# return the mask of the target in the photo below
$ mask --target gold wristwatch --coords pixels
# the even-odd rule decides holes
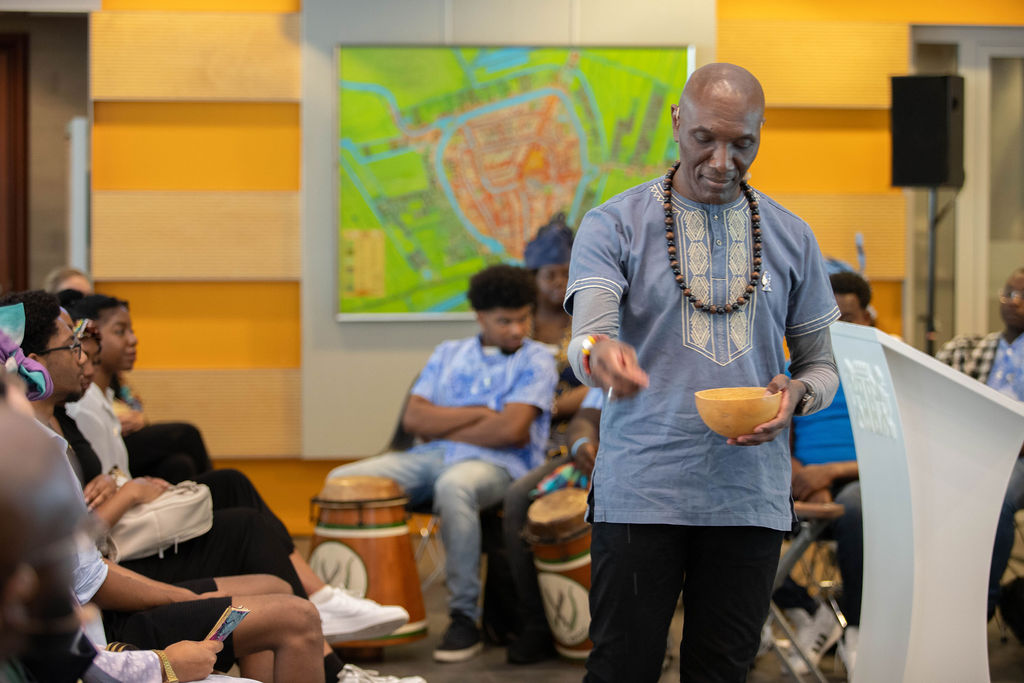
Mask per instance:
[[[179,680],[164,650],[154,650],[160,660],[163,671],[163,679],[164,683],[179,683]]]

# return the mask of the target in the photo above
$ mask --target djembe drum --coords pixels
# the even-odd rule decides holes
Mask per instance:
[[[593,646],[588,635],[590,621],[589,602],[591,529],[585,519],[587,491],[576,488],[567,488],[550,493],[532,503],[528,510],[528,518],[525,539],[531,545],[545,612],[554,637],[556,650],[563,656],[575,660],[585,659]]]
[[[410,543],[405,506],[408,500],[400,486],[391,479],[369,476],[351,476],[328,479],[323,489],[311,502],[311,509],[319,509],[311,545],[310,566],[325,582],[382,604],[403,606],[410,615],[409,623],[388,635],[377,638],[344,642],[344,648],[373,648],[410,642],[424,638],[428,627],[419,578]]]

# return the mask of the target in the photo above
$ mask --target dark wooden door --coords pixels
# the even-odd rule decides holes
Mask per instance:
[[[28,144],[27,103],[28,99],[28,37],[22,34],[0,34],[0,292],[23,290],[28,288],[27,154]]]

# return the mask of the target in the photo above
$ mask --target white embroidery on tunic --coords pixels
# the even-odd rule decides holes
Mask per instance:
[[[745,295],[752,266],[750,259],[749,209],[745,204],[725,210],[724,216],[726,228],[726,273],[713,273],[711,259],[711,235],[706,211],[686,207],[674,197],[673,204],[677,221],[678,252],[685,281],[696,299],[706,302],[713,301],[712,278],[725,279],[728,299],[734,302],[740,295]],[[711,314],[696,310],[686,298],[681,299],[683,344],[720,365],[726,365],[745,353],[751,348],[755,303],[752,296],[750,303],[730,314]],[[657,187],[652,187],[652,194],[660,198],[661,194]]]

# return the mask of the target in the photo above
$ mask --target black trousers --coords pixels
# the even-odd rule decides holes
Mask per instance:
[[[588,659],[585,683],[656,682],[660,676],[668,630],[681,590],[683,595],[684,625],[680,654],[680,681],[705,683],[745,681],[759,644],[761,630],[769,610],[770,596],[784,532],[756,527],[703,527],[594,523],[592,532],[591,637],[595,646]]]
[[[220,469],[197,475],[194,480],[210,487],[213,510],[243,507],[251,509],[264,516],[266,524],[280,544],[288,549],[289,555],[294,549],[293,540],[285,526],[267,505],[246,475],[235,469]]]
[[[539,482],[560,466],[570,462],[570,457],[566,455],[552,458],[542,465],[530,471],[511,485],[505,494],[503,525],[504,541],[515,592],[516,603],[521,631],[550,632],[538,582],[532,551],[522,535],[528,519],[528,509],[532,501],[529,495]]]
[[[155,476],[173,483],[195,478],[199,474],[212,470],[212,465],[200,432],[190,423],[156,423],[144,427],[123,437],[129,456],[129,468],[134,476]]]
[[[282,545],[277,539],[277,534],[267,517],[251,508],[234,507],[214,510],[213,527],[208,533],[166,550],[162,558],[156,555],[124,562],[122,566],[155,580],[170,583],[213,577],[252,574],[268,574],[279,577],[290,584],[295,595],[302,597],[307,596],[289,558],[292,548]]]
[[[174,603],[136,612],[104,611],[103,615],[105,632],[109,641],[126,643],[141,649],[163,649],[172,644],[184,640],[202,641],[226,608],[231,605],[232,597],[221,597]],[[216,670],[228,671],[236,660],[233,644],[233,634],[224,641],[224,648],[217,656]],[[177,584],[198,593],[216,591],[216,584],[211,578],[191,581],[184,581]]]

